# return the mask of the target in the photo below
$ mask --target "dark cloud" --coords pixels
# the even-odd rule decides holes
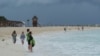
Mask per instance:
[[[0,9],[8,7],[10,5],[3,3],[5,4],[1,4],[0,6]]]
[[[0,8],[4,8],[6,9],[1,9],[0,11],[0,15],[3,15],[12,20],[12,19],[16,20],[20,20],[25,21],[28,19],[32,20],[30,19],[35,15],[37,15],[39,19],[39,22],[42,24],[56,24],[54,23],[59,24],[82,24],[86,23],[84,24],[95,23],[99,23],[100,19],[100,11],[98,6],[100,6],[100,0],[8,0],[10,1],[6,0],[0,0]]]
[[[91,4],[94,5],[100,6],[100,0],[60,0],[60,3],[78,3],[76,4],[86,2]]]
[[[9,6],[9,3],[5,1],[1,0],[0,3],[0,9],[4,8]]]
[[[62,4],[67,3],[68,4],[73,3],[77,3],[75,4],[86,2],[91,4],[100,6],[100,0],[8,0],[10,1],[6,0],[0,0],[0,8],[4,8],[9,6],[10,7],[19,7],[17,6],[21,7],[20,6],[32,5],[37,4],[43,5],[47,5],[50,4],[48,5],[52,4],[50,5],[55,4]]]

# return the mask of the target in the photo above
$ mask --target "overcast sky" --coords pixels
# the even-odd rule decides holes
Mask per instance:
[[[33,16],[37,16],[39,19],[39,23],[42,24],[69,24],[67,25],[72,24],[100,24],[100,0],[0,0],[0,16],[5,16],[7,19],[12,20],[25,21],[25,23],[27,19],[30,19],[31,20]]]

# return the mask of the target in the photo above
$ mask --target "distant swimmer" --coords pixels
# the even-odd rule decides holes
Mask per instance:
[[[80,27],[78,27],[78,30],[80,30]]]
[[[82,25],[82,30],[84,30],[84,27]]]
[[[64,31],[66,32],[66,27],[64,27]]]

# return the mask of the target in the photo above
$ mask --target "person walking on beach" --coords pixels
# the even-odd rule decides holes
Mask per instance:
[[[12,32],[12,37],[14,45],[16,42],[16,38],[17,34],[15,30]]]
[[[30,29],[27,29],[27,35],[26,33],[27,38],[28,48],[28,50],[30,50],[29,45],[29,35]]]
[[[29,48],[31,53],[32,51],[32,47],[36,46],[35,45],[35,41],[32,35],[32,32],[29,32]]]
[[[25,36],[24,32],[22,32],[20,38],[23,46],[24,42]]]

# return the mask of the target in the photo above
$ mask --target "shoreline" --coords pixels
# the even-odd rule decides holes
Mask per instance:
[[[26,35],[26,29],[30,29],[31,30],[33,34],[38,34],[44,32],[57,31],[64,31],[64,29],[65,27],[67,31],[71,31],[80,29],[81,31],[81,27],[75,26],[56,26],[58,27],[54,26],[50,27],[51,26],[47,27],[1,27],[0,30],[0,37],[11,37],[11,33],[15,30],[16,30],[17,34],[21,34],[22,31],[24,31]],[[96,29],[100,29],[100,27],[84,27],[84,30]]]

